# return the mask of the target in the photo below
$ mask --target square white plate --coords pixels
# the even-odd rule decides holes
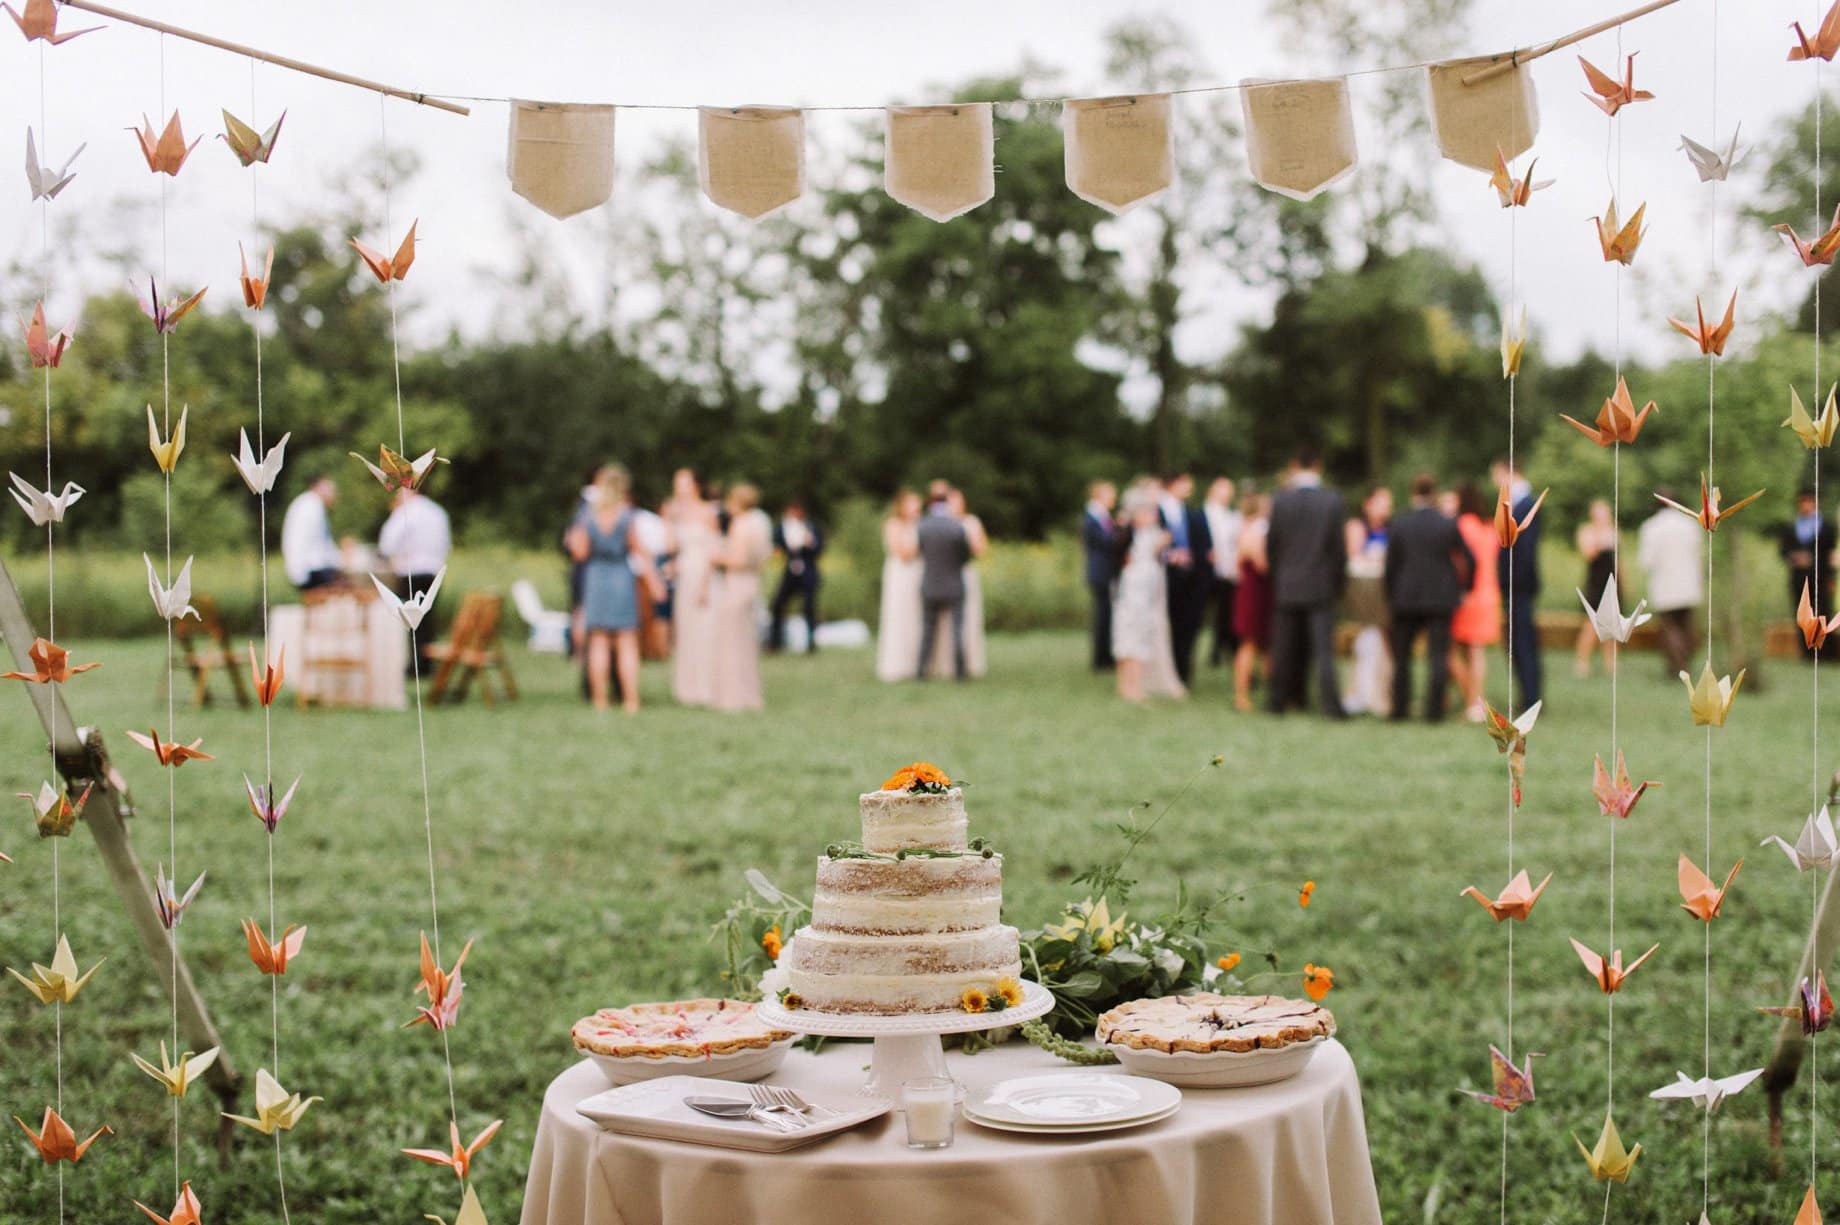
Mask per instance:
[[[798,1147],[854,1127],[890,1112],[892,1101],[853,1094],[802,1094],[820,1116],[809,1126],[793,1133],[781,1133],[749,1119],[729,1120],[701,1114],[683,1103],[686,1097],[703,1096],[747,1101],[747,1087],[731,1081],[675,1074],[622,1086],[589,1097],[579,1104],[577,1112],[610,1130],[625,1134],[761,1152],[776,1152]]]

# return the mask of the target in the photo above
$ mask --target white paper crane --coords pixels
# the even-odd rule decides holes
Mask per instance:
[[[393,591],[372,575],[373,582],[380,595],[398,614],[412,632],[418,629],[434,602],[444,577],[446,568],[444,565],[436,574],[431,585],[407,602],[400,599]]]
[[[1689,1100],[1708,1113],[1715,1111],[1724,1099],[1741,1091],[1759,1077],[1765,1071],[1761,1067],[1721,1078],[1705,1077],[1690,1079],[1683,1073],[1677,1072],[1677,1081],[1648,1094],[1653,1100]]]
[[[260,496],[271,491],[284,463],[285,447],[292,433],[284,434],[258,463],[247,436],[246,430],[239,429],[239,455],[233,458],[233,462],[251,492]]]
[[[1741,124],[1734,131],[1732,138],[1723,153],[1694,141],[1683,134],[1679,148],[1687,154],[1701,182],[1726,180],[1731,170],[1743,156],[1738,150],[1738,140]]]
[[[1577,593],[1599,640],[1627,643],[1634,629],[1652,619],[1652,615],[1645,612],[1646,600],[1640,600],[1628,616],[1622,615],[1615,576],[1611,575],[1605,583],[1599,604],[1594,608],[1581,590]]]
[[[60,494],[54,495],[47,490],[41,491],[14,473],[8,472],[15,489],[8,491],[37,527],[62,522],[67,509],[83,496],[86,490],[72,482],[67,482]]]
[[[192,586],[190,572],[193,560],[189,555],[170,589],[161,585],[149,556],[144,553],[143,557],[146,564],[150,594],[157,612],[166,620],[181,620],[187,616],[199,619],[198,611],[190,603]]]
[[[33,129],[28,126],[27,133],[26,171],[33,199],[54,199],[75,177],[70,167],[87,146],[80,144],[63,165],[55,171],[39,163]]]
[[[1767,845],[1772,842],[1780,847],[1800,871],[1805,872],[1811,868],[1832,869],[1840,846],[1828,809],[1824,804],[1821,810],[1806,820],[1793,846],[1778,836],[1772,836],[1759,845]]]

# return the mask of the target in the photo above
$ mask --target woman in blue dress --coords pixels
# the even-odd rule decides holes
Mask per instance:
[[[582,590],[590,696],[595,709],[608,709],[611,672],[617,666],[623,708],[630,714],[639,709],[639,606],[641,578],[650,574],[650,558],[636,540],[628,474],[620,465],[606,465],[597,472],[590,502],[568,533],[569,554],[582,566]]]

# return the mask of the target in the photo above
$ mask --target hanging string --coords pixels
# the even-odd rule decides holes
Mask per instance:
[[[1712,920],[1704,922],[1702,1078],[1711,1078],[1712,959]],[[1709,723],[1704,730],[1704,855],[1708,876],[1714,873],[1712,823],[1713,729]],[[1707,352],[1707,482],[1714,483],[1716,380],[1717,354]],[[1711,540],[1705,541],[1706,614],[1705,667],[1712,667],[1714,631],[1714,551]],[[1718,81],[1719,11],[1718,0],[1711,0],[1711,75],[1710,90],[1711,130],[1715,139],[1718,131]],[[1719,179],[1709,181],[1708,232],[1709,285],[1717,288],[1719,267],[1717,233]],[[1702,1218],[1709,1213],[1710,1157],[1710,1110],[1702,1113]]]
[[[1813,813],[1821,806],[1819,721],[1820,651],[1811,652],[1811,785],[1813,793]],[[1815,57],[1815,145],[1813,191],[1815,214],[1821,214],[1823,94],[1822,61]],[[1818,1035],[1810,1034],[1810,1187],[1814,1185],[1817,1171],[1818,1111]],[[1810,941],[1811,971],[1822,966],[1818,945],[1818,916],[1820,889],[1820,871],[1818,867],[1810,872]],[[1821,370],[1821,275],[1815,277],[1813,301],[1813,374],[1817,404]],[[1817,514],[1824,516],[1820,506],[1821,449],[1815,448],[1812,453],[1813,465],[1812,488]],[[1821,588],[1821,531],[1818,523],[1813,558],[1813,588],[1817,602]]]
[[[1506,1054],[1511,1064],[1515,1057],[1514,1036],[1514,921],[1503,924],[1506,929]],[[1510,326],[1517,300],[1517,223],[1519,208],[1509,207],[1508,212],[1509,235],[1508,252],[1509,289],[1503,317],[1504,328]],[[1506,1225],[1511,1111],[1502,1111],[1501,1125],[1499,1211],[1500,1225]],[[1515,783],[1510,759],[1506,787],[1507,879],[1513,881],[1515,873]],[[1515,467],[1515,431],[1518,370],[1518,364],[1508,374],[1508,462],[1510,481],[1508,495],[1511,501]],[[1514,717],[1514,635],[1510,631],[1508,639],[1509,718]],[[1511,620],[1513,605],[1513,566],[1511,559],[1508,568],[1509,589],[1508,600]],[[1510,131],[1514,128],[1513,103],[1509,94],[1508,110]]]

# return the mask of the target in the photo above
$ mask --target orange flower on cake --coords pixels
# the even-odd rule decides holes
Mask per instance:
[[[763,936],[761,940],[762,947],[772,961],[777,962],[783,949],[783,941],[780,926],[774,925]]]
[[[1242,957],[1240,953],[1234,952],[1218,958],[1216,965],[1223,972],[1231,972],[1240,964]]]
[[[1334,986],[1334,973],[1329,967],[1306,963],[1303,975],[1303,984],[1305,992],[1312,1000],[1320,1002]]]
[[[927,762],[916,762],[902,768],[883,783],[882,791],[897,791],[939,792],[951,787],[951,778],[935,765]]]

